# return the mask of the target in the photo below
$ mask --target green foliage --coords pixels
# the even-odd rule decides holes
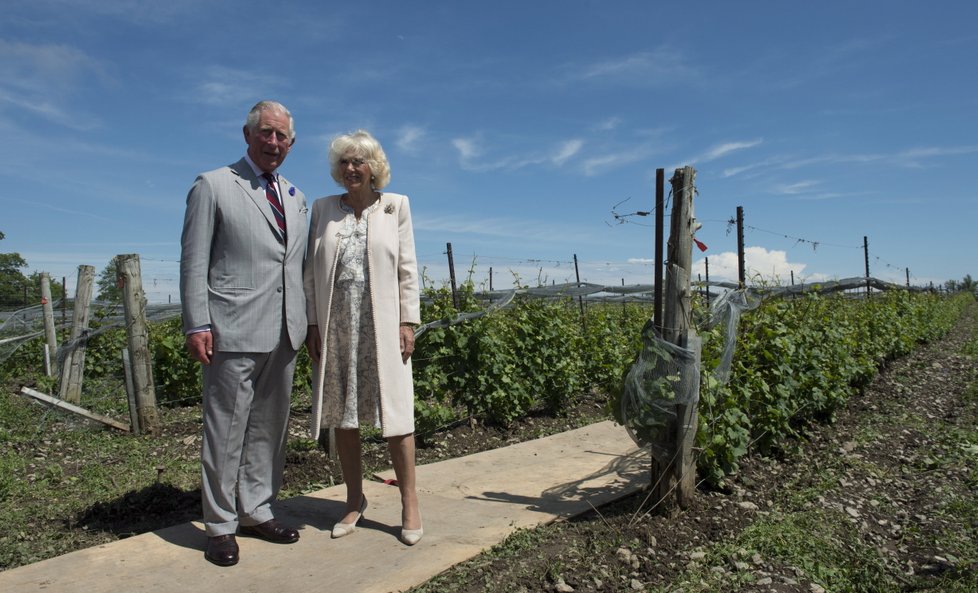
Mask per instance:
[[[96,286],[98,289],[96,300],[114,303],[122,303],[122,291],[118,284],[117,274],[118,266],[117,258],[113,256],[99,274],[96,280]]]
[[[596,388],[610,393],[615,388],[625,367],[636,349],[638,328],[643,320],[640,311],[633,306],[626,310],[618,306],[591,305],[583,322],[576,302],[571,299],[539,299],[516,297],[510,307],[462,323],[428,330],[418,340],[413,358],[416,399],[415,421],[420,426],[448,422],[448,410],[463,410],[470,416],[505,425],[537,408],[556,415],[564,412],[570,400]],[[424,320],[452,320],[460,312],[454,308],[449,289],[427,289],[422,314]],[[476,300],[472,285],[466,282],[459,291],[461,312],[482,310],[484,305]]]
[[[439,430],[444,428],[457,419],[453,409],[440,403],[436,402],[420,400],[416,400],[415,405],[415,431],[416,435],[422,443],[429,437]]]
[[[825,298],[814,294],[797,299],[769,301],[742,318],[730,381],[722,386],[708,378],[702,380],[697,445],[702,451],[697,463],[700,474],[715,485],[737,469],[737,461],[752,449],[765,453],[779,448],[808,423],[829,420],[837,409],[854,393],[867,384],[887,361],[910,352],[917,344],[937,340],[950,329],[966,302],[967,296],[945,299],[936,295],[898,291],[875,295],[867,300],[853,300],[840,295]],[[722,345],[716,330],[704,334],[703,365],[704,373],[716,367]]]
[[[185,344],[185,337],[183,333],[180,317],[150,326],[150,343],[153,359],[153,376],[155,384],[157,403],[163,405],[186,404],[199,401],[202,389],[200,364],[189,356]]]
[[[25,298],[25,288],[30,299],[30,283],[20,270],[28,265],[19,253],[0,253],[0,306],[23,306],[29,304]]]
[[[651,318],[651,312],[648,307],[636,304],[629,304],[625,306],[605,305],[592,305],[587,308],[587,320],[582,347],[584,351],[584,375],[587,383],[607,393],[613,393],[618,390],[623,376],[641,348],[641,329],[647,320]]]
[[[40,302],[40,297],[42,293],[41,287],[42,283],[41,276],[41,272],[33,272],[28,278],[32,293],[37,296],[37,302]],[[64,292],[62,284],[49,277],[49,287],[53,304],[64,296]]]

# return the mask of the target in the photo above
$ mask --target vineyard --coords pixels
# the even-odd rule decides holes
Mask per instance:
[[[8,568],[125,535],[195,518],[199,512],[199,369],[186,357],[177,319],[151,324],[154,379],[163,422],[162,437],[115,434],[30,403],[17,394],[23,385],[51,393],[55,382],[40,371],[43,356],[39,339],[27,343],[4,363],[0,421],[0,495],[8,516],[0,530],[0,566]],[[694,300],[693,318],[703,340],[696,459],[701,489],[726,489],[751,458],[784,453],[812,426],[829,422],[892,361],[944,336],[974,302],[973,296],[890,291],[865,298],[812,294],[766,300],[741,318],[730,373],[721,379],[713,374],[724,352],[725,326],[710,324],[706,303]],[[534,298],[521,294],[506,308],[459,323],[431,327],[420,337],[415,355],[416,416],[422,462],[557,431],[618,414],[623,377],[639,351],[650,310],[642,303],[581,303],[573,298]],[[308,405],[309,360],[302,352],[296,376],[285,493],[290,496],[338,482],[339,471],[305,434]],[[118,355],[126,340],[121,329],[98,333],[87,345],[83,407],[114,417],[127,416],[124,382]],[[457,319],[459,313],[484,312],[487,303],[468,285],[458,295],[458,309],[447,289],[427,290],[423,320]],[[640,431],[642,418],[617,418]],[[476,445],[464,445],[466,435],[479,437]]]

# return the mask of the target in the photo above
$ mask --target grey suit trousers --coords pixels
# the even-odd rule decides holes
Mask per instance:
[[[274,518],[270,506],[282,484],[292,383],[297,353],[284,333],[277,347],[268,353],[215,352],[212,362],[203,369],[203,397],[204,431],[201,455],[202,467],[202,504],[206,535],[211,537],[236,533],[239,522],[246,526],[256,525]]]

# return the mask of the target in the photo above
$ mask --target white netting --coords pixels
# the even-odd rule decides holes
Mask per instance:
[[[668,463],[675,453],[678,431],[696,427],[677,427],[678,410],[680,406],[695,407],[699,399],[699,384],[700,339],[692,334],[688,339],[690,348],[682,348],[657,337],[653,322],[649,321],[642,330],[642,349],[635,362],[625,376],[621,401],[620,420],[633,440],[638,444],[650,446],[653,457],[661,463]]]

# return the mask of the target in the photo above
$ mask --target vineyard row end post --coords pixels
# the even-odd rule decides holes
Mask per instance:
[[[693,200],[695,193],[695,170],[689,166],[676,170],[672,180],[673,208],[671,214],[671,225],[667,256],[668,260],[663,339],[680,347],[692,350],[698,359],[699,353],[699,340],[691,326],[691,303],[692,238],[695,227]],[[674,454],[670,463],[660,464],[653,461],[653,467],[657,469],[657,502],[662,513],[671,514],[677,508],[688,508],[693,498],[695,487],[695,465],[692,452],[698,423],[696,403],[689,405],[677,404],[674,431]]]
[[[84,363],[86,346],[85,341],[75,342],[88,330],[89,320],[89,313],[95,275],[95,267],[88,265],[80,265],[78,269],[78,275],[73,308],[72,324],[69,343],[63,346],[68,348],[61,370],[61,379],[59,395],[60,399],[76,404],[80,403],[81,394],[84,371]]]
[[[152,359],[149,348],[149,334],[146,313],[146,300],[142,285],[139,254],[124,254],[117,256],[117,281],[122,291],[123,309],[125,318],[128,349],[133,387],[137,409],[138,427],[139,432],[152,435],[158,435],[160,431],[159,419],[152,370]]]

